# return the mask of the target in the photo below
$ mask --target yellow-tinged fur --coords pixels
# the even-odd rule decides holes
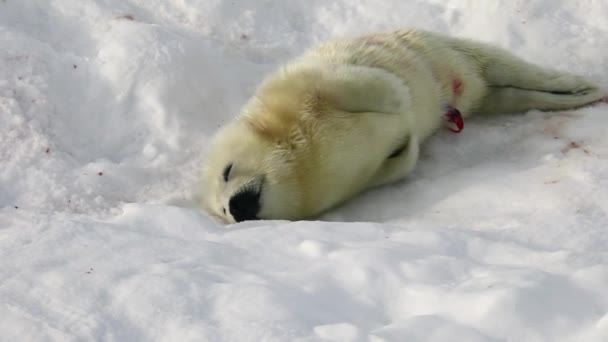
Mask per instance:
[[[528,63],[499,48],[476,42],[448,37],[424,31],[400,30],[349,39],[331,41],[309,51],[268,77],[243,109],[241,115],[221,129],[213,139],[204,174],[204,204],[208,211],[228,222],[235,222],[227,206],[231,197],[247,188],[255,188],[261,191],[259,219],[299,219],[310,218],[340,203],[365,189],[403,179],[414,167],[418,157],[418,145],[443,124],[442,116],[447,105],[458,108],[465,117],[478,112],[511,112],[531,109],[552,110],[578,107],[599,100],[605,93],[581,77],[545,69]],[[228,180],[223,180],[222,171],[232,162],[233,167]],[[387,158],[401,147],[402,152],[393,158]]]

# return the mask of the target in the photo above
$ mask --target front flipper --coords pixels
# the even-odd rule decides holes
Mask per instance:
[[[398,114],[403,113],[410,105],[409,89],[399,77],[383,69],[358,65],[319,63],[310,64],[296,64],[286,67],[282,73],[297,81],[295,85],[302,88],[301,93],[308,93],[309,101],[313,103],[321,103],[343,113],[365,113]]]
[[[410,135],[406,140],[406,142],[395,149],[387,158],[371,180],[367,187],[367,188],[371,188],[395,182],[404,178],[413,170],[417,162],[419,154],[419,143],[418,138],[414,135]]]

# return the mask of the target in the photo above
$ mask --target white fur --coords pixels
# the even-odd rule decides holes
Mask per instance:
[[[368,188],[393,182],[403,178],[415,167],[420,143],[443,125],[442,115],[446,104],[458,108],[465,117],[477,112],[512,112],[532,109],[549,110],[572,108],[591,103],[603,97],[604,93],[583,78],[531,65],[502,49],[481,43],[448,37],[424,31],[401,30],[348,39],[331,41],[311,50],[267,78],[237,118],[221,129],[213,139],[204,173],[204,205],[209,212],[228,222],[235,222],[228,207],[229,198],[245,188],[255,188],[261,191],[259,219],[300,219],[311,218]],[[233,167],[227,182],[222,177],[223,170],[232,162]],[[395,158],[387,159],[400,146],[405,150]]]

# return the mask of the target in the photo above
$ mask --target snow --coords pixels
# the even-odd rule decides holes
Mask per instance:
[[[261,0],[0,0],[0,329],[1,340],[18,341],[596,341],[608,341],[608,104],[599,104],[574,111],[481,117],[467,121],[463,134],[441,131],[425,146],[419,167],[407,181],[364,194],[312,222],[267,221],[221,226],[196,207],[201,195],[197,182],[207,140],[217,127],[235,114],[265,74],[304,49],[327,38],[398,27],[417,27],[499,44],[530,61],[578,73],[608,88],[608,2],[587,0],[469,1],[465,0],[307,1]]]

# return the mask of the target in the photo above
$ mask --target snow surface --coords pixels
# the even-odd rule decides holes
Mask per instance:
[[[264,75],[280,63],[327,38],[398,27],[417,27],[500,44],[530,61],[582,74],[608,88],[608,2],[601,0],[470,1],[466,0],[288,0],[0,0],[0,341],[608,341],[608,104],[573,111],[549,114],[536,111],[514,116],[481,117],[469,121],[462,135],[442,131],[427,144],[419,167],[408,181],[366,193],[314,222],[251,222],[221,227],[195,206],[199,192],[197,178],[206,142],[217,127],[235,114]]]

